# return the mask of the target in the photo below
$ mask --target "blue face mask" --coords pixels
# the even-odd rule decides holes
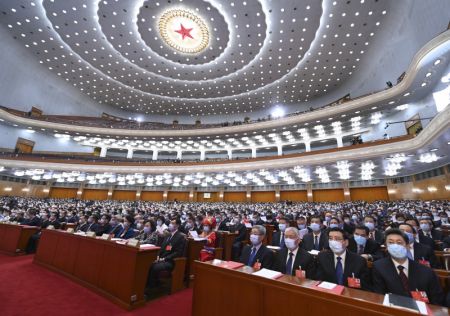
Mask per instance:
[[[354,239],[357,244],[357,245],[361,246],[365,246],[365,245],[367,241],[368,240],[364,237],[358,235],[354,235]]]
[[[300,229],[305,229],[306,227],[306,225],[304,224],[299,224],[298,227],[298,229],[302,230]]]
[[[297,245],[296,244],[296,240],[294,239],[287,238],[285,239],[285,243],[286,247],[290,250],[294,250],[295,249]]]
[[[320,229],[320,224],[315,223],[311,223],[310,226],[311,229],[315,232],[319,231]]]
[[[337,224],[330,224],[329,227],[332,228],[337,228],[340,226]]]
[[[259,245],[260,241],[259,236],[254,234],[251,234],[250,236],[250,240],[252,244],[253,245],[255,246]]]
[[[279,230],[282,232],[284,232],[286,228],[286,224],[279,224]]]
[[[143,231],[144,231],[145,234],[149,234],[150,232],[150,227],[144,227]]]
[[[334,240],[330,240],[329,242],[329,246],[332,251],[336,254],[340,254],[344,252],[345,250],[345,248],[341,241]]]
[[[405,259],[407,256],[407,249],[403,245],[395,244],[389,244],[387,248],[390,255],[395,259]]]
[[[430,225],[428,224],[422,223],[424,224],[420,224],[420,227],[423,231],[428,232],[430,229]]]
[[[409,243],[413,243],[414,241],[414,234],[407,232],[404,233],[408,236],[409,242]]]
[[[365,226],[371,230],[371,231],[375,229],[375,227],[374,223],[370,222],[365,222]]]

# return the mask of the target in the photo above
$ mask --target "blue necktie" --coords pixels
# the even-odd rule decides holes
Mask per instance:
[[[253,247],[247,264],[248,266],[252,266],[254,259],[256,255],[256,247]]]
[[[336,276],[337,282],[339,285],[343,285],[343,269],[341,259],[342,259],[341,257],[337,257],[336,272]]]
[[[281,249],[285,247],[285,241],[284,234],[285,233],[281,232],[281,236],[280,247]]]
[[[286,265],[286,274],[288,275],[292,275],[293,256],[293,254],[291,251],[289,254],[289,258]]]
[[[314,235],[314,250],[319,250],[319,246],[318,237],[317,235]]]

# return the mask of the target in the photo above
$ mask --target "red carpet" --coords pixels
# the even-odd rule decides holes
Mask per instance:
[[[33,256],[10,257],[0,254],[0,315],[4,316],[21,315],[31,315],[35,316],[44,315],[121,315],[186,316],[191,315],[192,289],[187,289],[172,295],[163,297],[147,303],[144,307],[128,312],[112,303],[106,299],[62,276],[32,263]]]

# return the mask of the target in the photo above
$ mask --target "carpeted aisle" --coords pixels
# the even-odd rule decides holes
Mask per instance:
[[[10,316],[15,315],[19,316],[30,315],[36,316],[45,315],[49,316],[54,315],[137,315],[168,316],[191,316],[192,290],[187,289],[173,295],[163,297],[147,303],[144,307],[128,312],[95,293],[58,274],[36,265],[32,263],[33,256],[10,257],[0,253],[0,316]]]

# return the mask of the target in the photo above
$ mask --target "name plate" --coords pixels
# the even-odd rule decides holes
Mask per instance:
[[[74,228],[67,228],[66,232],[73,234],[75,232]]]
[[[102,234],[101,239],[104,240],[110,241],[111,239],[111,235],[109,234]]]
[[[129,239],[127,243],[128,246],[135,247],[139,247],[140,245],[140,241],[136,239]]]
[[[56,228],[52,225],[50,225],[46,228],[49,230],[53,230]]]
[[[96,237],[96,233],[94,232],[87,232],[86,235],[88,237],[92,237],[90,238],[94,237],[95,238]]]

